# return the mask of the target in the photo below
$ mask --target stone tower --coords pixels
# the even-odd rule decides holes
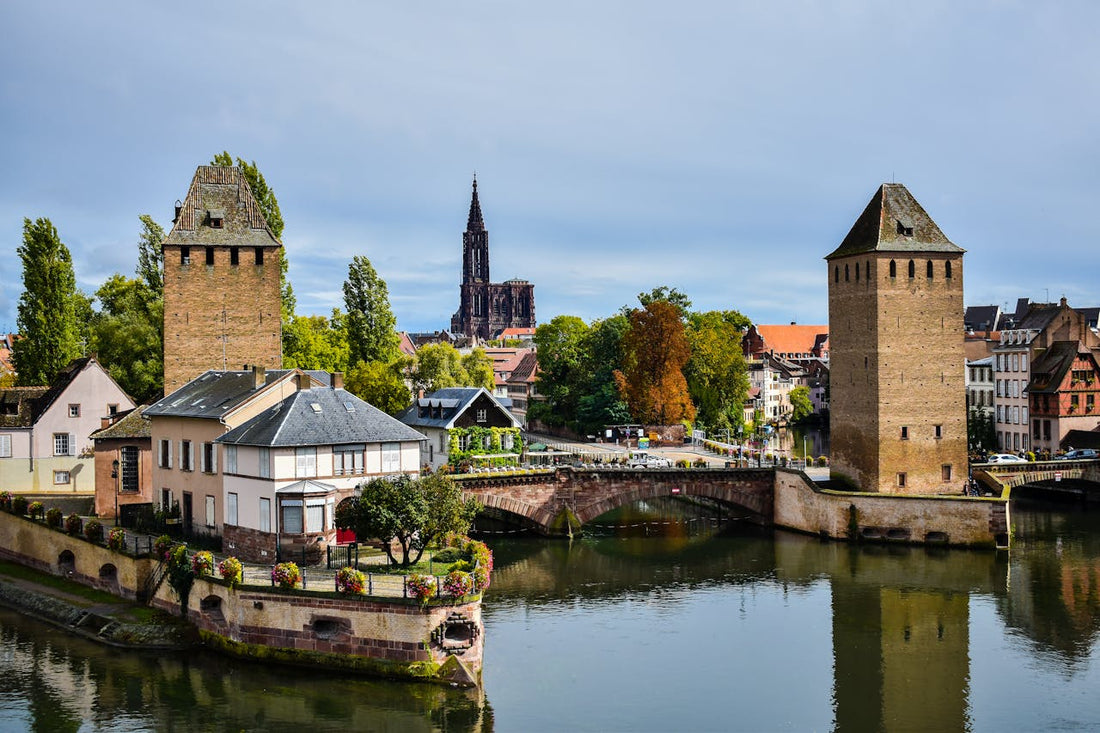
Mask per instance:
[[[173,228],[164,243],[164,388],[167,395],[208,369],[238,369],[247,364],[271,369],[281,367],[281,309],[280,290],[282,245],[270,230],[245,178],[236,167],[199,166],[184,202],[177,207]]]
[[[930,494],[960,491],[967,476],[967,438],[964,379],[963,278],[962,249],[951,242],[902,184],[882,184],[839,247],[828,256],[830,362],[832,476],[862,490],[887,493]]]
[[[534,328],[535,320],[533,285],[527,281],[515,279],[496,284],[490,282],[488,233],[483,220],[475,176],[466,232],[463,235],[463,260],[459,310],[452,317],[451,332],[488,340],[506,328]]]

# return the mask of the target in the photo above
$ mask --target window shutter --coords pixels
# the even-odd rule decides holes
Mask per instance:
[[[200,444],[200,471],[205,472],[208,470],[206,464],[206,444]]]
[[[75,434],[71,433],[68,436],[68,456],[75,456],[76,452],[75,447],[76,447]]]
[[[216,443],[211,443],[211,463],[210,470],[213,474],[217,472],[217,454],[218,448]]]

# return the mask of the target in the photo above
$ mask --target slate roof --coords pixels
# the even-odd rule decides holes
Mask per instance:
[[[282,245],[271,231],[244,176],[237,167],[199,166],[172,229],[165,240],[164,245],[205,245],[277,247]],[[224,224],[218,228],[211,227],[211,219],[221,215]]]
[[[39,387],[15,387],[0,389],[0,427],[9,428],[30,427],[34,422],[37,416],[36,405],[39,399],[49,391],[49,387],[43,386]]]
[[[1036,394],[1053,394],[1058,392],[1063,382],[1066,373],[1071,370],[1074,362],[1079,355],[1092,358],[1095,367],[1095,358],[1092,351],[1077,341],[1056,341],[1040,356],[1034,360],[1031,369],[1031,379],[1027,388],[1029,393]]]
[[[964,316],[964,325],[966,330],[971,331],[997,331],[1001,317],[1000,305],[987,305],[985,306],[971,306],[966,308]]]
[[[501,399],[496,397],[482,387],[456,387],[438,390],[417,400],[396,418],[403,423],[413,427],[449,429],[479,395],[485,394],[517,428],[522,426],[519,422],[504,405]],[[439,407],[441,413],[440,417],[420,416],[419,407]]]
[[[114,439],[151,438],[151,421],[143,416],[144,411],[149,405],[144,405],[131,410],[113,424],[93,432],[89,437],[94,440]]]
[[[826,256],[826,260],[857,254],[874,252],[927,253],[964,253],[963,249],[952,243],[905,187],[897,183],[883,183],[838,248]]]
[[[1012,328],[1022,330],[1033,330],[1041,332],[1054,320],[1062,306],[1055,303],[1031,303],[1028,309]]]
[[[258,392],[253,371],[231,371],[209,370],[147,408],[143,414],[150,416],[165,416],[207,418],[220,418]],[[265,374],[265,381],[261,389],[292,373],[293,370],[267,370]]]
[[[345,390],[322,387],[297,392],[234,429],[217,438],[216,442],[228,444],[273,447],[286,447],[412,441],[424,440],[425,436]]]
[[[1100,450],[1100,430],[1085,431],[1087,430],[1072,429],[1068,431],[1066,435],[1060,442],[1060,447],[1064,449],[1072,448],[1077,449],[1090,448]]]

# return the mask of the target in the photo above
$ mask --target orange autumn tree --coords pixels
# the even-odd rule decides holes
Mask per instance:
[[[694,418],[695,412],[683,370],[692,355],[679,310],[667,300],[655,300],[629,314],[629,327],[622,341],[623,369],[614,371],[615,382],[633,417],[643,423],[667,425]]]

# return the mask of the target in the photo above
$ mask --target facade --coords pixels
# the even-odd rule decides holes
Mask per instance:
[[[73,361],[63,369],[49,387],[17,387],[0,389],[0,487],[15,493],[50,493],[54,492],[92,494],[95,490],[93,444],[90,435],[101,426],[101,418],[136,407],[93,356]]]
[[[538,369],[536,352],[532,349],[526,351],[505,381],[508,396],[511,401],[511,410],[513,414],[522,425],[526,426],[527,422],[526,416],[532,402],[538,398],[537,389],[537,373]]]
[[[994,356],[988,356],[983,358],[966,362],[966,379],[967,405],[969,410],[976,410],[983,415],[991,417],[994,413],[994,389],[995,383],[993,367]]]
[[[788,361],[800,363],[812,360],[818,360],[827,363],[829,358],[828,327],[823,325],[800,325],[793,322],[788,325],[750,325],[741,342],[746,358],[760,359],[763,354],[770,354]]]
[[[861,490],[887,493],[926,494],[957,492],[967,476],[967,431],[964,377],[962,249],[952,243],[902,184],[882,184],[839,247],[827,256],[829,285],[831,475]]]
[[[518,454],[521,448],[518,431],[522,423],[484,388],[459,387],[442,389],[418,399],[397,419],[427,437],[421,445],[421,463],[435,470],[452,462],[452,453],[465,454],[475,452],[485,455],[493,455],[489,445],[472,445],[469,441],[471,433],[482,432],[475,429],[497,430],[501,438],[500,453]]]
[[[270,230],[245,178],[236,167],[202,166],[197,169],[186,198],[177,208],[173,227],[164,243],[164,379],[166,396],[206,371],[256,365],[272,370],[281,367],[281,271],[282,245]]]
[[[118,518],[121,507],[131,504],[148,504],[153,502],[152,479],[153,456],[150,421],[143,416],[145,405],[130,411],[103,418],[101,429],[90,435],[94,443],[95,487],[95,514],[100,517]]]
[[[1053,455],[1060,449],[1066,437],[1071,431],[1088,432],[1100,429],[1100,365],[1097,358],[1100,349],[1091,349],[1077,341],[1057,341],[1033,362],[1027,390],[1031,420],[1031,450]]]
[[[755,407],[761,411],[763,422],[772,423],[787,419],[791,413],[790,393],[793,388],[805,384],[807,375],[806,369],[792,362],[766,352],[758,359],[751,359],[746,363],[749,380],[751,396],[755,397]]]
[[[488,233],[485,227],[479,202],[475,177],[466,233],[463,236],[463,261],[459,309],[451,319],[451,331],[486,341],[508,328],[533,329],[536,324],[535,317],[534,286],[527,281],[515,279],[496,284],[490,282]]]
[[[1030,408],[1027,390],[1033,360],[1057,341],[1079,341],[1089,347],[1100,345],[1100,340],[1089,327],[1085,316],[1068,306],[1064,297],[1060,303],[1033,303],[1026,305],[1026,311],[1015,313],[1010,326],[1001,330],[999,342],[993,347],[995,390],[995,426],[999,449],[1004,452],[1024,452],[1032,450]]]
[[[297,555],[303,548],[323,547],[336,541],[335,509],[342,501],[352,496],[360,484],[376,477],[403,474],[416,477],[420,470],[420,444],[426,437],[344,390],[336,379],[331,387],[304,387],[213,441],[221,456],[220,469],[225,500],[220,523],[225,545],[243,559],[269,562],[279,551]]]

